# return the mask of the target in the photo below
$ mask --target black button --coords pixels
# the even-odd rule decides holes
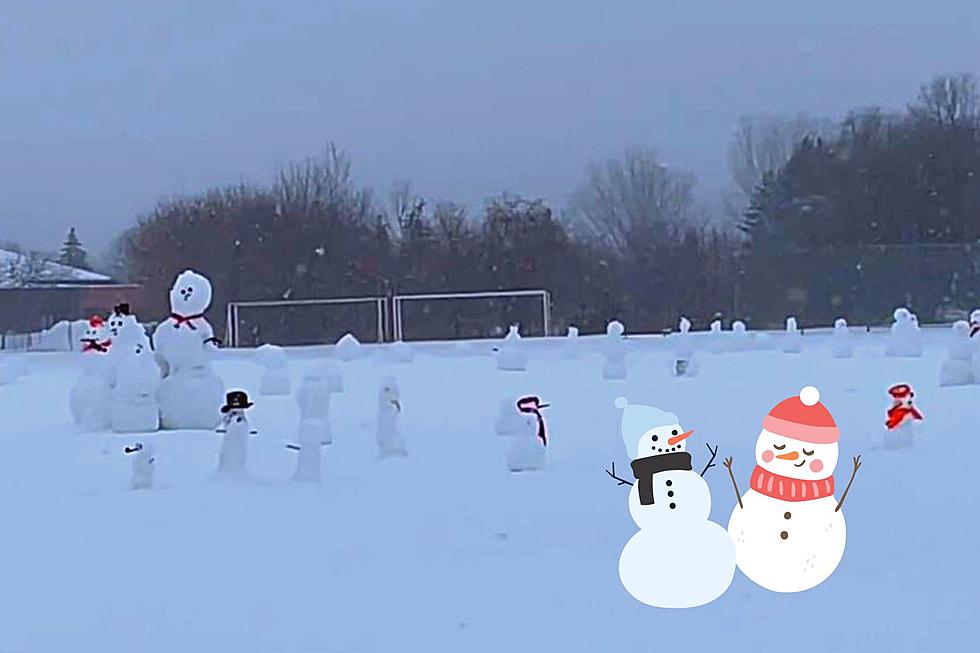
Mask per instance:
[[[782,531],[780,534],[781,539],[785,540],[787,539],[789,535],[787,531]]]
[[[784,513],[784,519],[788,519],[787,520],[791,518],[791,513],[787,511],[787,512]]]
[[[668,497],[672,497],[674,496],[674,492],[672,490],[667,492]]]
[[[666,484],[668,487],[672,485],[672,481],[667,479]]]
[[[676,508],[676,504],[674,503],[670,503],[669,505],[670,509],[674,509]]]

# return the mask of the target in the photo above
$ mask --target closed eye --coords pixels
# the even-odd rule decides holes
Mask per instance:
[[[805,448],[802,450],[804,455],[809,456],[813,455],[814,454],[814,450],[807,451]]]
[[[784,445],[773,445],[773,448],[777,450],[782,450],[786,448],[786,447],[785,443]]]

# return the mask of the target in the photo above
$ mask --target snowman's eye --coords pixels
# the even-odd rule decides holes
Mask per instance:
[[[805,448],[802,450],[804,455],[809,456],[813,455],[814,454],[814,450],[807,451]]]
[[[777,450],[782,450],[786,448],[786,447],[785,443],[784,445],[773,445],[773,448]]]
[[[657,435],[653,435],[652,437],[652,441],[655,442],[659,439]]]
[[[676,430],[672,430],[671,434],[675,436],[678,435],[678,431]]]

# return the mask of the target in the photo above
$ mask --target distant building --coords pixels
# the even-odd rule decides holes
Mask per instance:
[[[44,259],[32,254],[0,249],[0,332],[15,332],[24,333],[42,330],[61,320],[74,320],[97,314],[105,315],[116,303],[127,302],[138,312],[141,287],[133,284],[119,283],[105,275]]]

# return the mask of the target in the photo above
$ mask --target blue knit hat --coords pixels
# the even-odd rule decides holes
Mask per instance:
[[[629,456],[631,460],[638,457],[638,448],[641,437],[648,431],[653,428],[678,424],[679,420],[676,415],[651,406],[636,404],[628,404],[628,400],[622,396],[615,400],[615,406],[623,410],[621,422],[621,433]]]

